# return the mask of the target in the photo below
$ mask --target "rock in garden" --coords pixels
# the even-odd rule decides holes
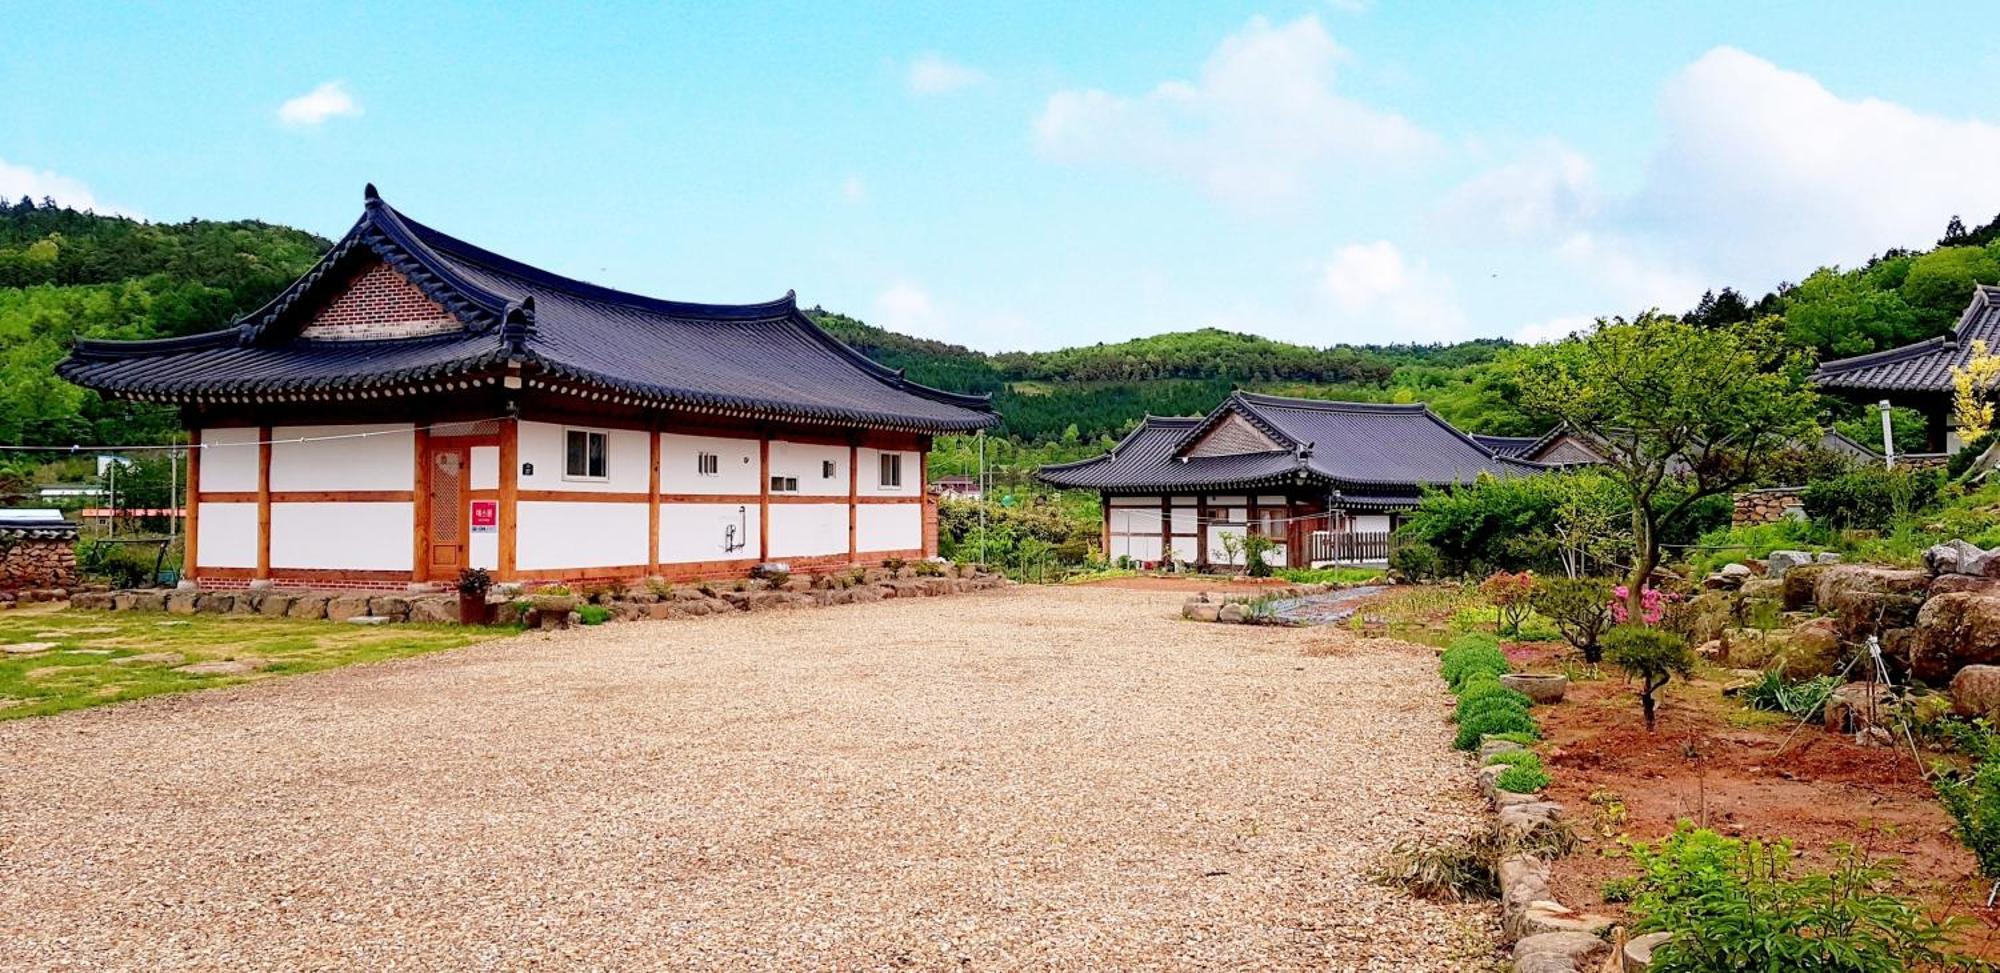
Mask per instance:
[[[1621,959],[1623,973],[1644,973],[1651,968],[1653,953],[1660,945],[1670,939],[1673,934],[1666,932],[1656,932],[1635,937],[1627,941]]]
[[[1953,713],[1962,717],[1971,718],[2000,716],[2000,666],[1976,664],[1967,666],[1953,676],[1950,683],[1950,694]]]
[[[1782,598],[1784,611],[1804,610],[1815,606],[1818,580],[1831,567],[1814,564],[1800,564],[1785,572],[1782,578]]]
[[[1933,685],[1941,683],[1966,666],[2000,663],[2000,596],[1968,592],[1950,592],[1927,599],[1918,613],[1910,642],[1909,662],[1912,675]]]
[[[1481,764],[1496,754],[1524,749],[1521,745],[1511,740],[1495,739],[1487,739],[1481,743],[1476,753],[1477,758]]]
[[[165,610],[171,614],[188,615],[195,613],[199,605],[202,596],[199,592],[185,591],[179,591],[167,597],[165,604]]]
[[[323,619],[327,617],[327,609],[331,599],[325,594],[307,594],[296,596],[287,613],[288,617],[300,619]]]
[[[1513,953],[1515,973],[1575,973],[1597,970],[1611,953],[1611,945],[1597,936],[1581,932],[1549,932],[1526,937],[1516,943]]]
[[[1792,569],[1798,566],[1813,563],[1813,555],[1809,552],[1797,550],[1772,551],[1766,559],[1768,578],[1783,578]]]
[[[1955,539],[1945,544],[1936,545],[1924,551],[1922,557],[1926,570],[1933,575],[1954,574],[1958,573],[1977,574],[1987,554],[1984,550],[1961,539]]]
[[[1220,613],[1222,606],[1210,603],[1203,603],[1191,607],[1188,617],[1195,621],[1208,622],[1215,622],[1219,620]]]
[[[1225,623],[1240,623],[1246,618],[1246,611],[1243,605],[1239,603],[1231,603],[1221,607],[1217,616],[1217,621]]]
[[[123,657],[110,660],[110,664],[123,667],[160,665],[169,666],[179,665],[185,662],[185,656],[177,652],[154,652]]]
[[[330,598],[326,603],[324,618],[335,621],[344,621],[350,618],[369,614],[369,598],[362,595],[342,595]]]
[[[269,592],[262,596],[257,607],[258,614],[269,617],[283,617],[288,614],[296,600],[296,596],[290,594],[274,592]]]
[[[231,660],[214,660],[175,667],[173,671],[191,675],[237,675],[253,673],[269,665],[266,660],[246,658]]]
[[[426,596],[409,600],[408,617],[411,622],[432,623],[455,623],[458,619],[458,602],[456,597],[448,596]]]
[[[1887,721],[1892,712],[1893,699],[1885,685],[1856,682],[1839,687],[1828,697],[1823,714],[1824,727],[1829,731],[1840,733],[1860,733]]]

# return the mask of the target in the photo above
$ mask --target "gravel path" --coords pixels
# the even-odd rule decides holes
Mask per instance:
[[[1464,970],[1478,967],[1490,909],[1424,904],[1366,882],[1372,856],[1400,836],[1468,828],[1478,815],[1460,760],[1448,752],[1444,705],[1428,651],[1336,631],[1191,624],[1175,619],[1182,595],[1100,589],[1015,589],[979,595],[535,634],[424,657],[0,725],[0,969],[1203,969]]]

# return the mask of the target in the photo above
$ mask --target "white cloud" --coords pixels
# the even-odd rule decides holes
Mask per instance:
[[[343,81],[329,81],[304,94],[285,101],[278,109],[278,118],[284,124],[295,127],[315,127],[334,117],[357,116],[362,113],[361,107],[348,91]]]
[[[1335,67],[1348,57],[1313,14],[1282,25],[1256,16],[1240,31],[1224,39],[1203,64],[1195,81],[1165,81],[1136,98],[1095,89],[1060,91],[1050,97],[1034,126],[1038,148],[1049,159],[1067,162],[1117,162],[1161,170],[1192,181],[1228,203],[1261,209],[1296,199],[1332,175],[1337,165],[1407,159],[1432,147],[1434,138],[1401,115],[1369,107],[1334,91]]]
[[[935,52],[927,52],[912,60],[907,73],[907,85],[911,92],[920,95],[947,94],[986,81],[988,76],[980,70],[953,61]]]
[[[1446,340],[1462,336],[1467,317],[1457,303],[1453,285],[1447,276],[1430,268],[1426,262],[1406,257],[1399,247],[1387,240],[1344,246],[1319,270],[1319,287],[1344,316],[1374,326],[1393,325],[1393,331],[1357,334],[1352,340],[1393,342]]]
[[[1508,239],[1527,240],[1559,238],[1598,214],[1602,201],[1593,164],[1586,157],[1554,139],[1537,145],[1521,159],[1477,176],[1450,192],[1439,206],[1440,214],[1453,225],[1496,231]]]
[[[877,295],[875,302],[876,324],[906,334],[926,333],[935,323],[935,304],[926,290],[911,282],[897,281]]]
[[[0,159],[0,203],[10,204],[25,196],[38,203],[46,197],[70,208],[109,215],[139,216],[135,212],[98,200],[90,188],[82,181],[48,170],[37,170]]]
[[[867,195],[867,187],[864,181],[857,175],[849,175],[844,181],[841,188],[842,197],[849,202],[859,202],[865,199]]]
[[[1589,315],[1564,315],[1523,326],[1512,336],[1514,340],[1525,343],[1541,343],[1557,341],[1576,333],[1586,331],[1595,325],[1596,317]]]

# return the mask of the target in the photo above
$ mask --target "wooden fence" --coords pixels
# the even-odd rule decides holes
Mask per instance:
[[[1394,546],[1392,532],[1313,531],[1310,536],[1310,565],[1334,564],[1377,565],[1387,563]]]

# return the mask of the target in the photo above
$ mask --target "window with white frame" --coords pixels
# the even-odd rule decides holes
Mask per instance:
[[[565,480],[603,481],[607,479],[608,434],[603,431],[583,429],[565,429]]]
[[[879,478],[879,485],[884,488],[899,488],[902,484],[902,455],[893,453],[885,453],[880,455]]]
[[[719,454],[708,452],[699,452],[697,456],[697,472],[699,476],[719,476]]]

